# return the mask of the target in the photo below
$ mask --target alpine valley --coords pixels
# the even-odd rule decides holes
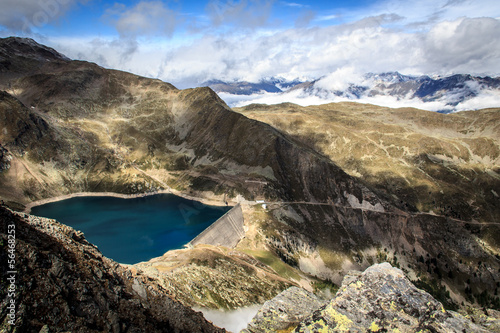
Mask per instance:
[[[445,114],[409,108],[396,109],[349,102],[303,107],[289,103],[274,105],[255,104],[232,109],[209,87],[180,90],[166,82],[101,67],[92,63],[72,60],[30,39],[11,37],[0,40],[0,167],[1,293],[0,331],[15,332],[223,332],[193,309],[229,311],[253,305],[263,305],[247,327],[246,332],[375,332],[379,331],[426,332],[500,332],[500,203],[500,108]],[[119,264],[103,256],[80,232],[51,219],[29,215],[25,210],[38,201],[79,193],[110,192],[131,196],[160,192],[169,192],[211,204],[240,206],[245,235],[233,246],[202,244],[167,252],[163,256],[132,265]],[[9,266],[9,225],[15,225],[17,273],[15,326],[9,324]],[[401,79],[399,88],[432,95],[433,82]],[[480,84],[498,87],[497,79],[483,78]],[[313,85],[296,82],[295,89],[312,89]],[[388,84],[387,89],[401,90]]]

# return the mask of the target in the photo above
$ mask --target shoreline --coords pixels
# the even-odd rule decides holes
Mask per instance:
[[[124,194],[113,192],[79,192],[47,198],[31,202],[26,204],[23,213],[30,214],[33,207],[39,206],[44,204],[56,202],[72,198],[79,197],[115,197],[125,199],[131,199],[161,194],[172,194],[185,199],[199,202],[206,205],[217,206],[226,206],[225,202],[221,200],[216,200],[200,197],[185,194],[175,190],[168,189],[153,192],[149,192],[133,194]],[[233,204],[232,200],[229,200],[228,203]]]

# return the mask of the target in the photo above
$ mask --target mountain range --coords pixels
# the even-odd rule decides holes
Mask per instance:
[[[203,84],[210,87],[218,93],[225,93],[235,95],[252,95],[265,93],[274,94],[284,94],[292,92],[300,92],[302,98],[309,96],[316,96],[326,100],[340,98],[355,101],[365,98],[384,97],[392,97],[398,100],[417,100],[423,103],[440,102],[447,107],[448,112],[461,103],[477,97],[485,91],[500,92],[500,78],[474,76],[467,74],[457,74],[448,76],[432,77],[425,75],[420,76],[404,75],[397,72],[387,72],[385,73],[368,73],[359,78],[335,78],[344,81],[340,89],[337,84],[331,84],[330,74],[314,80],[302,82],[298,80],[288,81],[282,78],[276,78],[264,79],[257,83],[239,82],[208,81]]]
[[[252,105],[233,110],[211,89],[206,87],[180,90],[168,83],[102,67],[92,63],[72,60],[32,40],[12,37],[0,40],[0,195],[6,208],[2,208],[2,219],[20,222],[32,217],[14,215],[10,210],[21,210],[37,200],[80,192],[114,192],[126,194],[139,194],[163,190],[219,204],[241,202],[246,232],[245,237],[235,248],[202,245],[183,250],[114,272],[117,266],[89,250],[78,248],[78,263],[90,251],[100,262],[104,260],[117,288],[111,304],[118,304],[120,294],[138,307],[148,308],[146,299],[153,298],[156,305],[166,293],[185,307],[199,306],[220,309],[232,309],[269,299],[293,285],[326,293],[340,285],[349,271],[360,271],[380,262],[389,262],[398,267],[418,286],[430,292],[449,309],[465,309],[468,304],[499,309],[500,240],[498,231],[499,131],[498,109],[446,115],[414,109],[393,109],[354,103],[331,104],[314,108],[305,108],[289,103],[277,105]],[[26,253],[27,274],[41,274],[54,265],[48,258],[37,262],[30,253]],[[81,312],[68,306],[71,315],[90,316],[106,308],[106,302],[89,303]],[[44,304],[24,294],[30,313],[36,313]],[[69,322],[57,328],[57,314],[50,314],[50,329],[72,329]],[[39,231],[27,232],[28,239],[47,229],[56,240],[58,231],[38,226]],[[130,274],[141,274],[140,281],[119,282]],[[110,311],[117,323],[123,322],[127,315]],[[160,321],[164,313],[154,307],[149,313]],[[84,244],[82,237],[68,231],[69,238]],[[41,330],[43,322],[32,321],[29,326]],[[61,249],[62,258],[74,258]],[[68,283],[49,280],[43,283]]]

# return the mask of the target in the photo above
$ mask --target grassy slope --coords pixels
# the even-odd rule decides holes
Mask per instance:
[[[253,105],[235,110],[251,118],[266,122],[292,135],[301,141],[318,149],[348,173],[357,177],[408,208],[467,220],[474,219],[481,221],[498,221],[500,217],[499,193],[500,181],[500,109],[491,109],[446,115],[409,108],[395,109],[352,103],[341,103],[304,107],[286,103],[272,106]]]

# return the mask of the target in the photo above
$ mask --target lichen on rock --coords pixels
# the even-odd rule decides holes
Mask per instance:
[[[298,325],[294,332],[316,332],[310,327],[320,326],[327,327],[326,332],[379,332],[388,331],[411,332],[488,332],[487,330],[475,324],[460,314],[445,310],[441,304],[426,292],[418,289],[411,283],[401,270],[392,267],[388,262],[371,266],[361,274],[348,275],[344,280],[341,288],[335,297],[326,305],[320,308]]]
[[[392,267],[389,263],[374,264],[363,272],[351,272],[344,278],[341,288],[333,299],[325,304],[308,292],[295,287],[290,288],[266,303],[249,324],[244,333],[276,332],[282,330],[299,333],[329,332],[491,332],[495,327],[495,318],[486,319],[478,324],[473,323],[470,319],[458,313],[445,310],[443,305],[426,292],[415,287],[400,269]]]
[[[271,300],[266,302],[249,324],[246,330],[241,331],[245,333],[256,333],[275,332],[281,330],[285,330],[295,326],[315,310],[326,303],[315,296],[315,295],[297,287],[291,287],[284,291]]]

